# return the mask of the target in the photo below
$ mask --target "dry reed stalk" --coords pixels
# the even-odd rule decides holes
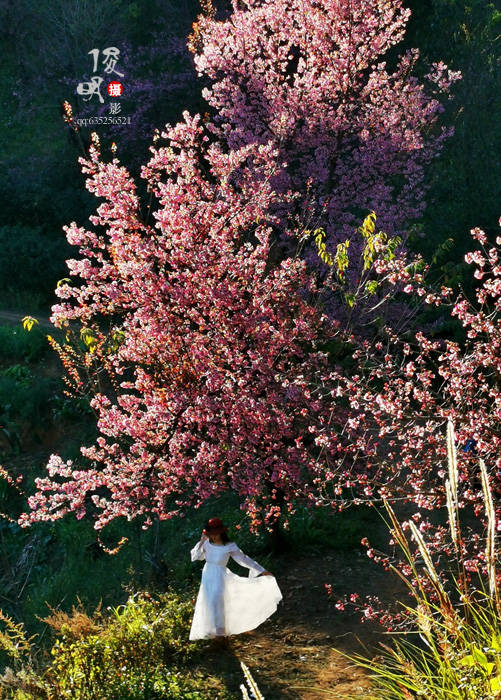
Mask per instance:
[[[480,458],[480,464],[481,478],[488,526],[487,526],[486,549],[486,559],[489,583],[489,590],[490,594],[496,601],[497,606],[499,611],[499,594],[497,584],[495,555],[496,551],[495,535],[496,531],[496,519],[489,479],[486,467],[484,461]]]
[[[254,696],[255,700],[264,700],[264,697],[260,691],[248,668],[242,660],[240,663],[241,667],[250,689]]]
[[[243,700],[250,700],[250,697],[246,688],[242,683],[240,686],[241,693],[242,691],[242,696]]]
[[[406,537],[401,525],[396,516],[391,506],[387,500],[383,498],[383,502],[386,509],[390,517],[393,527],[392,535],[397,541],[401,548],[408,553],[410,553],[410,548]]]
[[[421,603],[418,603],[416,610],[416,618],[419,630],[420,630],[420,638],[426,643],[428,647],[432,647],[429,640],[432,639],[432,621],[429,612],[429,608]]]
[[[458,477],[457,456],[455,438],[454,426],[451,420],[449,418],[447,428],[447,452],[448,456],[449,478],[452,490],[453,500],[457,503]]]
[[[435,568],[429,551],[420,531],[411,519],[408,523],[414,539],[424,560],[425,566],[433,582],[441,593],[445,594],[445,593]]]
[[[459,549],[460,543],[458,530],[457,505],[457,501],[454,500],[453,490],[451,485],[450,480],[446,480],[446,497],[449,525],[451,536],[457,552]]]
[[[449,525],[453,542],[457,553],[459,553],[460,543],[459,517],[457,496],[458,492],[458,473],[457,458],[454,427],[452,422],[449,418],[447,426],[447,444],[448,466],[449,479],[446,482],[446,495],[449,518]]]

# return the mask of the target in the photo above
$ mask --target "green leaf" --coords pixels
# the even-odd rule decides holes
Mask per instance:
[[[475,659],[474,659],[473,655],[470,654],[459,660],[460,665],[471,667],[476,665]]]
[[[370,238],[373,233],[375,229],[376,215],[374,211],[371,212],[364,220],[362,224],[359,229],[359,231],[362,235],[366,239]]]
[[[71,282],[70,278],[64,278],[59,280],[58,280],[56,284],[56,288],[58,288],[64,283],[69,283]]]
[[[348,266],[349,262],[347,251],[351,241],[347,240],[343,243],[338,244],[335,256],[333,262],[337,264],[338,277],[342,278],[343,275]]]
[[[432,264],[436,264],[439,259],[445,254],[451,251],[454,245],[454,238],[449,238],[438,246],[435,253],[432,258]]]
[[[350,308],[353,308],[355,303],[355,294],[353,293],[347,293],[346,292],[345,297],[346,302]]]
[[[82,328],[80,334],[81,338],[83,342],[86,346],[90,353],[94,353],[97,347],[97,339],[92,330],[87,328]]]
[[[478,664],[480,664],[485,670],[487,667],[489,662],[484,652],[480,649],[476,647],[474,647],[472,653],[475,660]]]
[[[498,694],[501,693],[501,676],[498,675],[493,678],[491,678],[489,682],[491,691]]]

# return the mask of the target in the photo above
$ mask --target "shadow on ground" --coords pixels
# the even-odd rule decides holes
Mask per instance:
[[[199,663],[200,668],[224,679],[235,698],[241,698],[239,687],[243,680],[239,661],[243,660],[250,669],[266,700],[318,700],[322,698],[355,698],[359,695],[366,695],[369,684],[367,673],[356,667],[338,652],[375,654],[379,642],[383,637],[382,628],[370,623],[361,623],[359,613],[337,611],[327,595],[324,583],[331,583],[339,596],[356,591],[363,595],[378,595],[384,600],[401,597],[402,590],[397,579],[372,562],[363,552],[335,552],[323,556],[305,557],[284,556],[279,563],[281,574],[277,576],[284,598],[276,614],[256,630],[231,638],[229,650],[215,650],[209,643]]]

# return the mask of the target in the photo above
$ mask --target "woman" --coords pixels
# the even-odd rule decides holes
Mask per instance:
[[[227,535],[227,528],[219,518],[212,518],[208,522],[200,540],[191,551],[191,560],[205,560],[200,587],[196,602],[189,640],[218,637],[222,638],[231,635],[254,629],[275,612],[282,595],[275,579],[269,572],[242,552],[235,543],[230,541]],[[240,577],[225,567],[230,557],[243,566],[249,568],[249,577]]]

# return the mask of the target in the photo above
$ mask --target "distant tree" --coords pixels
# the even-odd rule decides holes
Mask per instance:
[[[390,235],[405,234],[412,222],[422,216],[425,206],[424,171],[431,160],[437,156],[451,129],[439,126],[438,117],[443,108],[437,97],[447,95],[451,82],[459,77],[438,61],[428,75],[428,89],[412,75],[419,53],[412,49],[387,65],[384,58],[403,39],[409,13],[398,0],[233,0],[226,18],[220,18],[209,0],[205,1],[190,41],[198,72],[212,82],[203,94],[213,109],[217,133],[225,138],[232,149],[253,142],[274,144],[286,165],[277,177],[278,189],[300,191],[299,207],[305,206],[305,197],[323,211],[320,222],[327,232],[327,246],[332,252],[336,244],[350,234],[370,209],[378,212],[380,227]]]
[[[468,284],[470,279],[464,263],[464,255],[469,250],[470,240],[464,233],[475,227],[480,227],[490,236],[495,236],[499,201],[501,197],[501,178],[500,159],[501,125],[497,116],[501,110],[501,54],[499,50],[499,36],[501,25],[501,10],[495,3],[482,0],[414,0],[408,3],[412,11],[405,40],[406,45],[419,45],[425,64],[442,59],[453,69],[461,71],[462,79],[454,89],[455,99],[447,103],[445,118],[454,125],[455,134],[445,145],[442,157],[429,168],[427,178],[430,189],[423,223],[422,238],[415,243],[427,259],[431,260],[437,246],[450,237],[455,241],[454,247],[442,262],[445,274],[452,281],[460,274],[464,276],[463,284]]]

